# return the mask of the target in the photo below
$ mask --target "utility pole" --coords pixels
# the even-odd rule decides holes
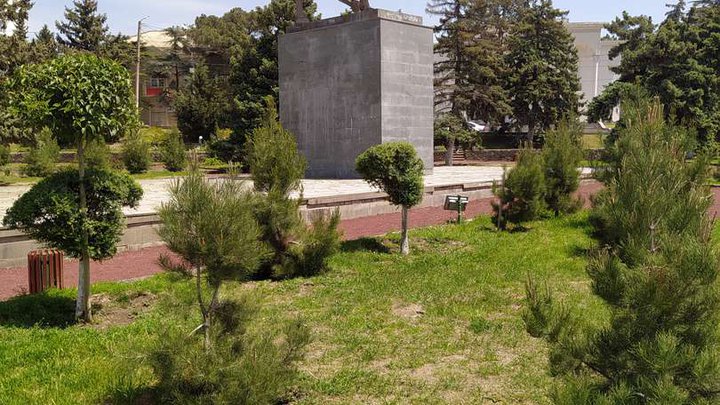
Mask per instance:
[[[136,96],[136,107],[139,111],[140,107],[140,82],[141,78],[140,77],[141,55],[141,36],[142,22],[149,17],[145,17],[138,21],[137,40],[137,50],[136,73],[136,92],[135,96]]]

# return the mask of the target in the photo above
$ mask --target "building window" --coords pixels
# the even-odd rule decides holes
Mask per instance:
[[[157,88],[164,88],[166,87],[165,80],[164,78],[151,78],[150,83],[150,87]]]
[[[147,84],[146,91],[146,95],[151,97],[160,96],[163,92],[166,86],[166,79],[162,78],[154,77],[149,80]]]

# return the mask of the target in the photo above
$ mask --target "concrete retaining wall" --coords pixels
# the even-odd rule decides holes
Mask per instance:
[[[481,149],[483,150],[465,151],[466,160],[471,161],[496,162],[515,162],[520,149]],[[597,160],[601,160],[605,149],[591,149],[584,151],[585,159],[590,161]],[[435,162],[444,162],[445,158],[445,152],[434,152],[434,158]]]
[[[303,201],[300,209],[303,219],[308,222],[324,215],[330,215],[338,209],[343,219],[353,219],[398,212],[399,208],[390,204],[387,200],[387,195],[379,192],[307,199]],[[127,228],[118,247],[119,251],[135,250],[163,244],[156,231],[160,223],[159,217],[154,214],[127,216]],[[22,233],[14,230],[0,229],[0,268],[7,268],[25,266],[27,262],[27,253],[42,246]],[[426,188],[423,201],[418,207],[436,207],[444,205],[445,195],[463,194],[472,200],[490,197],[492,183],[468,183],[447,186]]]

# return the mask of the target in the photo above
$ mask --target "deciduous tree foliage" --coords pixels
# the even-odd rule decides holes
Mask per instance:
[[[720,338],[720,294],[717,289],[719,262],[710,234],[712,228],[707,211],[713,200],[706,185],[707,159],[703,157],[688,163],[681,138],[686,131],[665,123],[661,103],[645,99],[623,104],[625,124],[618,139],[616,155],[606,176],[606,191],[595,202],[594,223],[605,245],[598,251],[591,253],[587,272],[591,279],[593,292],[604,301],[609,310],[609,318],[592,322],[554,300],[549,289],[543,289],[531,280],[528,284],[528,306],[523,316],[529,333],[550,342],[550,364],[552,373],[562,377],[562,383],[553,393],[554,402],[561,404],[642,403],[691,404],[716,403],[720,398],[720,359],[718,353]]]
[[[88,54],[74,54],[61,57],[43,64],[22,66],[11,78],[7,87],[11,115],[20,123],[37,131],[47,127],[62,144],[69,144],[77,146],[79,184],[78,189],[78,207],[81,220],[91,221],[87,214],[89,206],[85,189],[92,186],[85,179],[85,165],[84,151],[89,142],[100,140],[109,141],[118,138],[137,125],[137,112],[134,105],[128,71],[117,63]],[[91,244],[88,224],[76,228],[80,234],[74,236],[82,241],[82,252],[80,256],[80,272],[76,316],[91,321],[89,271],[91,255]]]
[[[408,229],[408,210],[422,201],[424,189],[424,182],[423,175],[424,165],[411,144],[406,142],[390,142],[371,147],[360,155],[356,161],[356,169],[363,179],[388,194],[391,204],[402,206],[402,224],[401,253],[405,255],[410,253]]]
[[[8,211],[3,220],[5,226],[15,228],[27,233],[31,238],[63,251],[69,256],[75,258],[83,258],[83,233],[87,232],[89,244],[88,249],[91,260],[105,260],[115,255],[123,230],[124,220],[123,207],[135,207],[139,202],[143,192],[141,188],[130,176],[105,169],[88,169],[85,175],[87,211],[86,217],[81,213],[79,197],[80,181],[78,169],[64,169],[45,178],[20,197]]]
[[[568,30],[563,19],[568,13],[554,8],[551,0],[532,0],[527,6],[520,9],[518,22],[511,29],[509,41],[509,51],[506,57],[508,73],[508,91],[512,96],[512,106],[517,125],[528,127],[528,141],[531,142],[535,134],[547,129],[578,112],[580,85],[578,75],[578,58],[573,36]]]

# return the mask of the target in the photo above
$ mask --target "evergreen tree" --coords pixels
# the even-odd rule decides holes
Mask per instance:
[[[545,208],[545,195],[546,191],[545,178],[542,155],[526,146],[519,154],[516,166],[503,176],[501,184],[493,184],[493,192],[500,200],[492,203],[494,214],[493,221],[500,230],[506,230],[508,222],[518,226],[525,222],[531,221],[539,218]]]
[[[308,164],[298,150],[294,136],[282,127],[278,120],[277,108],[273,99],[269,96],[266,100],[266,111],[261,125],[253,131],[247,142],[247,159],[255,190],[264,196],[257,201],[254,212],[261,229],[261,238],[273,253],[271,257],[262,264],[258,277],[271,277],[282,278],[300,276],[313,276],[327,269],[327,258],[339,248],[339,234],[337,230],[340,218],[337,211],[328,219],[321,217],[315,220],[309,230],[305,225],[299,211],[302,198],[293,197],[292,193],[302,192],[301,182]]]
[[[697,130],[702,141],[715,139],[720,131],[720,59],[718,55],[716,38],[720,33],[720,3],[713,1],[695,1],[689,9],[683,0],[671,6],[665,20],[656,27],[650,18],[643,16],[635,17],[625,14],[606,27],[611,37],[622,42],[610,51],[610,58],[621,57],[619,66],[612,68],[623,84],[638,84],[652,95],[658,96],[664,107],[666,118],[689,125]],[[601,105],[617,100],[622,84],[607,87],[603,94],[599,95]],[[607,107],[599,109],[606,113]]]
[[[583,157],[581,144],[582,128],[576,121],[569,120],[559,124],[556,128],[546,133],[543,149],[543,161],[545,174],[546,188],[545,200],[549,209],[557,216],[563,213],[571,213],[577,211],[583,203],[580,199],[573,199],[572,195],[580,186],[580,174],[578,167]]]
[[[108,58],[127,66],[131,64],[134,45],[127,41],[129,37],[120,34],[116,35],[109,34],[107,23],[107,16],[98,12],[98,0],[74,0],[72,8],[65,8],[65,21],[55,23],[58,30],[57,41],[62,45],[72,50],[94,53],[98,56]]]
[[[554,8],[551,0],[534,0],[526,7],[521,9],[519,19],[510,34],[509,49],[506,59],[508,66],[508,92],[513,95],[512,104],[515,118],[520,126],[528,126],[528,141],[532,142],[534,135],[553,126],[564,119],[578,114],[580,85],[578,75],[578,58],[573,37],[562,20],[568,13]]]
[[[178,128],[187,142],[197,142],[200,136],[207,140],[211,139],[228,108],[222,98],[223,94],[217,79],[210,76],[207,66],[201,63],[196,66],[187,86],[176,95],[174,102],[178,123]]]
[[[188,31],[188,35],[203,54],[212,60],[213,70],[228,78],[221,97],[231,100],[232,106],[220,127],[234,129],[229,141],[214,143],[213,152],[224,160],[244,161],[244,145],[251,132],[260,124],[264,116],[265,105],[264,100],[268,95],[276,99],[279,95],[278,66],[278,38],[295,21],[295,0],[271,0],[267,5],[248,11],[237,8],[230,11],[221,17],[203,16],[196,19],[195,26]],[[317,19],[315,0],[304,0],[305,11],[311,20]],[[225,63],[218,63],[218,56]]]
[[[33,61],[37,63],[41,63],[57,57],[59,54],[59,45],[54,34],[52,32],[47,25],[44,25],[38,33],[32,43],[33,51]]]
[[[470,29],[470,24],[468,20],[469,0],[433,0],[428,3],[426,11],[430,14],[439,16],[439,23],[434,29],[437,40],[434,47],[434,51],[439,60],[435,63],[434,69],[435,77],[435,103],[443,113],[453,115],[456,120],[464,120],[469,107],[474,89],[471,79],[472,58],[468,45],[472,40],[473,34]],[[448,135],[445,139],[446,154],[445,159],[445,164],[451,167],[453,154],[455,150],[455,138]]]
[[[27,24],[29,12],[33,5],[32,0],[19,0],[11,3],[7,2],[4,6],[0,5],[0,79],[4,76],[9,76],[19,67],[31,61],[32,57],[31,47],[27,40],[28,28]],[[13,31],[10,35],[6,35],[4,31],[7,27],[8,23],[12,23]]]
[[[65,7],[65,21],[55,23],[59,33],[58,38],[59,43],[70,48],[95,53],[100,52],[104,43],[108,37],[109,29],[106,24],[107,18],[105,14],[98,13],[98,4],[97,0],[74,0],[72,8]]]
[[[592,253],[587,271],[592,281],[593,292],[605,301],[610,312],[609,319],[596,326],[554,301],[549,291],[540,289],[532,280],[528,283],[528,307],[524,314],[527,329],[533,336],[546,338],[550,344],[550,363],[553,374],[563,376],[564,384],[554,392],[554,402],[561,404],[707,404],[720,402],[720,359],[717,354],[720,340],[720,293],[717,288],[719,263],[710,235],[712,227],[707,213],[712,201],[710,190],[704,185],[707,173],[707,158],[686,161],[686,149],[681,139],[686,131],[668,124],[659,101],[641,100],[623,104],[626,120],[619,137],[617,156],[613,161],[606,181],[607,189],[597,201],[594,211],[606,244],[602,250]]]

